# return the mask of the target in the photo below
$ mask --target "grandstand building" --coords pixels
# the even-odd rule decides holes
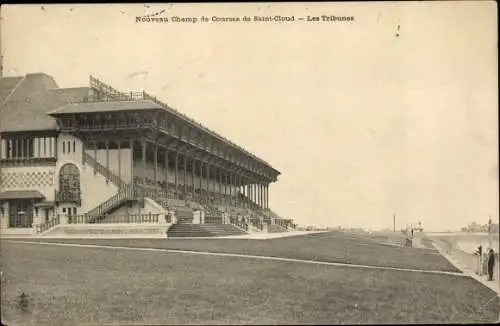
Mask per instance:
[[[281,218],[269,209],[269,186],[281,173],[263,160],[145,92],[121,92],[92,77],[88,87],[60,88],[52,77],[42,73],[37,73],[19,77],[0,77],[0,226],[3,231],[22,229],[35,234],[46,234],[62,226],[69,230],[71,226],[142,224],[165,226],[170,235],[189,235],[194,236],[251,232],[265,232],[284,231],[294,227],[293,220]]]

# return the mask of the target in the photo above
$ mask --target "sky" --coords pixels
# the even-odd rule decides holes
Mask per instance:
[[[457,2],[225,4],[83,5],[11,5],[2,7],[1,44],[5,77],[43,71],[54,77],[60,87],[87,86],[90,74],[123,91],[146,91],[259,156],[281,172],[279,180],[270,186],[270,206],[279,215],[293,218],[301,225],[360,227],[371,229],[392,228],[394,214],[397,228],[421,221],[424,229],[431,231],[456,230],[473,221],[486,224],[489,218],[498,221],[498,123],[496,2]],[[183,23],[136,23],[136,17],[163,11],[158,17],[189,17],[294,16],[295,22]],[[354,22],[310,22],[297,20],[310,15],[353,16]]]

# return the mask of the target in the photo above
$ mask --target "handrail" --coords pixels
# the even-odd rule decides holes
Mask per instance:
[[[230,223],[244,230],[248,230],[249,225],[248,225],[247,221],[243,218],[241,220],[236,217],[230,217]]]
[[[134,188],[135,189],[135,193],[141,197],[150,197],[164,208],[168,210],[170,206],[168,202],[168,193],[165,191],[158,188],[153,188],[145,186],[138,184],[136,184]]]
[[[121,179],[120,177],[100,163],[93,157],[87,153],[83,153],[83,159],[84,163],[87,163],[91,165],[96,171],[102,175],[108,180],[109,180],[118,187],[121,188],[126,187],[128,184]]]
[[[42,223],[38,226],[37,233],[42,233],[60,224],[60,219],[59,215],[56,215],[54,218]]]
[[[257,228],[258,229],[262,231],[263,229],[263,223],[259,218],[251,217],[249,220],[250,224]]]
[[[96,207],[85,214],[89,220],[95,220],[98,216],[102,216],[104,211],[108,209],[118,203],[123,201],[127,199],[132,199],[134,194],[133,188],[128,187],[114,195],[107,200]]]

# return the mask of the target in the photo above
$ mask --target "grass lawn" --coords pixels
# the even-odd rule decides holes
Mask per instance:
[[[7,276],[6,301],[2,300],[8,325],[148,324],[231,324],[374,323],[457,323],[492,322],[498,319],[498,297],[483,309],[484,302],[493,297],[493,292],[471,279],[464,277],[393,271],[368,270],[296,263],[170,253],[131,251],[108,249],[41,246],[34,244],[1,243],[1,269]],[[27,292],[30,303],[27,312],[21,312],[17,305],[19,291]]]
[[[407,248],[379,244],[364,238],[355,239],[340,232],[328,232],[299,236],[266,240],[224,239],[83,239],[34,239],[29,241],[43,241],[124,246],[175,249],[259,255],[334,262],[370,265],[376,266],[422,269],[461,272],[435,251],[423,249]]]

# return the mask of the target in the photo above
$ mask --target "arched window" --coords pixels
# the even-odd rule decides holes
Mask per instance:
[[[59,191],[64,200],[69,201],[79,201],[80,197],[80,175],[78,167],[74,164],[68,163],[61,167],[59,174]]]

